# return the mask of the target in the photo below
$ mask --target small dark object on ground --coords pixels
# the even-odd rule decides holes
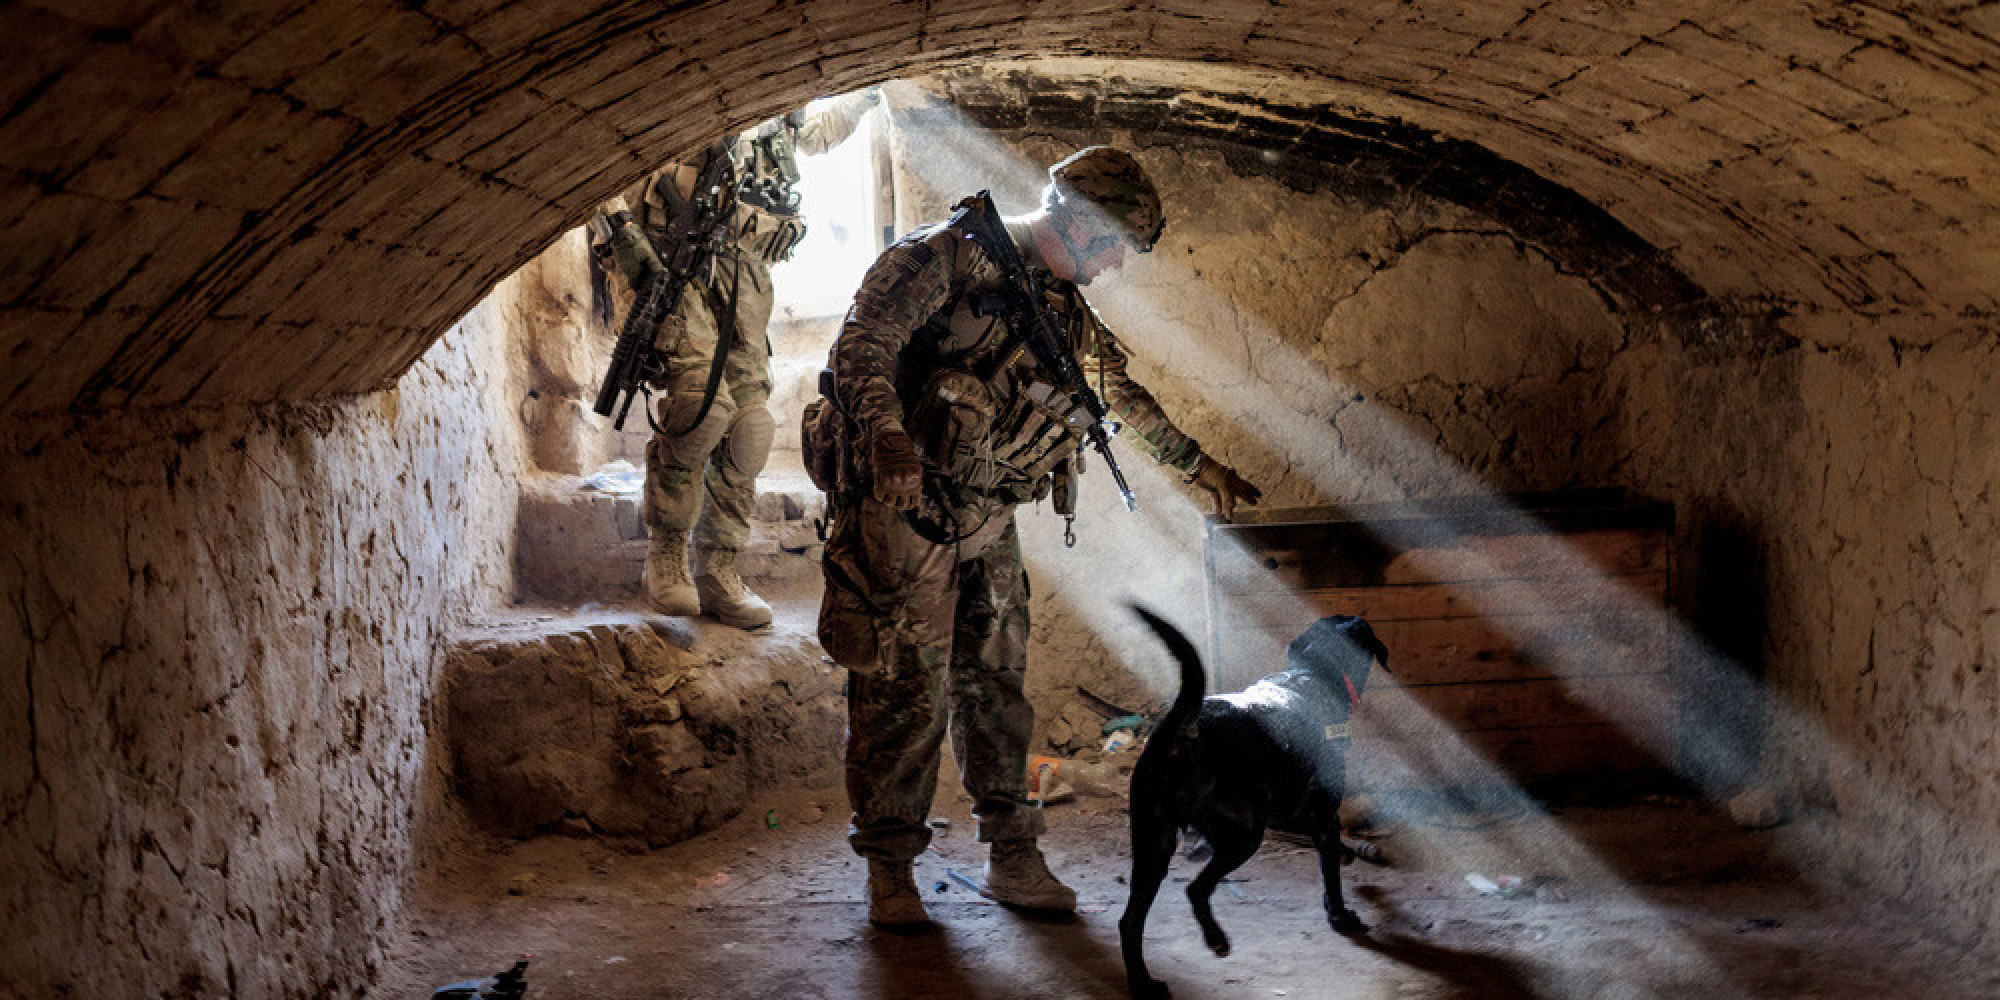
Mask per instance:
[[[493,977],[468,980],[441,987],[434,992],[431,1000],[523,1000],[525,993],[525,972],[531,956],[523,956],[508,969]]]

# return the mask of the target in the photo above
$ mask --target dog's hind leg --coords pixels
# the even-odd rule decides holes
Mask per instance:
[[[1178,842],[1178,834],[1169,818],[1155,815],[1149,823],[1141,819],[1142,811],[1135,809],[1133,827],[1133,868],[1127,905],[1118,923],[1122,955],[1127,973],[1129,990],[1134,1000],[1163,1000],[1169,995],[1165,984],[1151,977],[1143,957],[1143,935],[1149,912],[1166,877]]]
[[[1253,833],[1232,832],[1219,837],[1211,835],[1209,839],[1214,851],[1214,857],[1190,883],[1187,892],[1194,914],[1202,929],[1205,942],[1217,956],[1227,956],[1231,949],[1229,939],[1214,917],[1211,906],[1211,897],[1223,879],[1249,859],[1261,844],[1261,829]]]

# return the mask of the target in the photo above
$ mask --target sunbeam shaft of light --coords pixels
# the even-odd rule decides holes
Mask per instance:
[[[1153,678],[1168,676],[1158,652],[1139,644],[1136,626],[1123,620],[1119,598],[1130,593],[1160,603],[1148,590],[1163,589],[1172,596],[1165,611],[1183,621],[1204,620],[1201,519],[1179,488],[1146,462],[1127,462],[1144,513],[1136,517],[1115,511],[1101,489],[1082,505],[1079,533],[1086,539],[1075,551],[1062,552],[1024,523],[1024,545],[1031,567],[1045,588],[1052,578],[1112,655],[1129,668]],[[937,170],[922,156],[904,164],[935,192],[967,191],[997,186],[1003,178],[1018,189],[1042,171],[1040,165],[1027,163],[972,127],[957,130],[956,160]],[[1205,372],[1236,372],[1235,363],[1210,351],[1206,335],[1155,309],[1143,298],[1113,293],[1093,297],[1116,331],[1144,331],[1131,337],[1135,355],[1172,338],[1183,357],[1192,349]],[[1431,773],[1430,748],[1448,747],[1455,767],[1475,766],[1481,773],[1449,776],[1505,790],[1508,800],[1526,813],[1537,810],[1535,803],[1486,758],[1433,718],[1420,733],[1385,734],[1381,744],[1411,773]],[[1626,886],[1620,876],[1573,837],[1558,835],[1555,842],[1515,843],[1513,830],[1499,826],[1486,834],[1501,848],[1523,858],[1556,860],[1604,886]],[[1266,436],[1276,454],[1325,439],[1325,428],[1266,394],[1243,429]],[[1390,494],[1401,477],[1389,471],[1345,467],[1337,453],[1328,461],[1302,463],[1323,497]],[[1690,936],[1675,934],[1645,962],[1658,962],[1682,973],[1694,968],[1727,992],[1728,975]],[[1411,440],[1411,453],[1428,456],[1426,471],[1468,496],[1490,492],[1428,445]],[[1288,355],[1280,342],[1264,330],[1248,332],[1267,371],[1274,355],[1295,374],[1318,369],[1307,359]],[[1202,288],[1200,280],[1164,265],[1182,291]],[[1318,611],[1295,597],[1297,620],[1310,621]],[[1345,397],[1349,389],[1327,376],[1323,390]],[[1545,978],[1560,980],[1561,970],[1540,970]],[[1221,607],[1220,615],[1234,615],[1237,609]],[[1537,824],[1537,829],[1560,829],[1552,824]]]

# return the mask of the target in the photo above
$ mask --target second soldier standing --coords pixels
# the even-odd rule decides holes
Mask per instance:
[[[662,322],[655,343],[668,359],[647,454],[643,514],[650,540],[644,575],[645,598],[654,611],[671,615],[710,614],[725,623],[750,630],[772,621],[770,606],[743,582],[737,560],[748,541],[758,479],[773,443],[774,421],[767,405],[772,386],[767,325],[773,310],[772,264],[788,259],[806,231],[795,191],[798,153],[822,153],[848,138],[879,98],[875,90],[844,96],[820,112],[775,118],[703,155],[730,157],[734,211],[723,220],[729,228],[706,284],[684,291],[677,309]],[[621,225],[634,225],[646,240],[613,239],[620,271],[636,289],[648,262],[630,259],[633,248],[664,247],[688,217],[704,162],[698,159],[660,169],[602,208],[614,231]]]

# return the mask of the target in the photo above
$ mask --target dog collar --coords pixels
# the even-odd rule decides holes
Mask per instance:
[[[1325,724],[1323,738],[1327,741],[1350,739],[1348,723]]]

